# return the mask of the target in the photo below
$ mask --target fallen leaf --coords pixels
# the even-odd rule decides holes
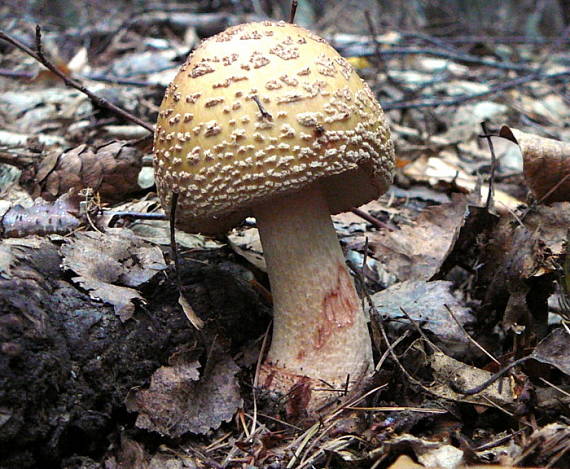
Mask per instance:
[[[188,301],[182,293],[179,296],[178,302],[187,318],[191,323],[197,330],[201,330],[204,325],[204,321],[200,318],[198,316]]]
[[[402,466],[405,467],[427,467],[445,469],[456,469],[463,460],[463,451],[451,445],[437,441],[432,441],[426,438],[419,438],[410,434],[405,433],[395,436],[384,443],[389,451],[401,451],[404,449],[411,449],[418,460],[423,466],[419,465],[413,466]]]
[[[383,320],[387,320],[390,327],[401,333],[403,328],[413,327],[401,310],[402,309],[425,330],[429,331],[440,340],[449,345],[458,344],[465,344],[469,341],[465,334],[453,319],[446,307],[446,305],[452,310],[455,316],[462,325],[473,323],[475,319],[471,312],[456,299],[451,292],[452,282],[446,281],[434,281],[430,282],[418,281],[406,281],[391,286],[384,290],[373,295],[372,300],[375,307],[375,311],[383,316]]]
[[[138,391],[130,394],[127,399],[127,409],[139,414],[136,421],[137,427],[158,432],[162,435],[177,437],[187,433],[207,434],[211,429],[216,429],[224,422],[230,421],[237,410],[242,404],[236,375],[240,369],[229,355],[222,354],[212,366],[208,365],[209,372],[200,377],[198,370],[200,364],[196,361],[160,367],[152,376],[150,387],[146,390]]]
[[[538,201],[546,203],[570,200],[570,143],[555,140],[523,132],[504,125],[500,131],[499,135],[518,144],[521,150],[523,157],[525,181]]]
[[[389,272],[393,273],[401,280],[428,280],[435,276],[451,251],[458,236],[461,228],[469,214],[467,199],[463,196],[455,196],[452,203],[428,208],[421,213],[413,225],[407,225],[394,232],[369,232],[369,245],[375,258],[383,263]]]
[[[405,168],[405,175],[417,182],[427,183],[434,188],[444,183],[460,189],[467,193],[480,192],[483,200],[487,198],[489,187],[488,183],[480,184],[480,178],[467,173],[461,160],[455,155],[456,151],[449,150],[440,153],[436,156],[423,155]],[[497,207],[503,211],[515,210],[522,202],[509,194],[495,187],[493,197]]]
[[[538,205],[535,210],[530,211],[523,221],[529,231],[538,233],[538,237],[543,244],[556,255],[561,255],[564,251],[564,244],[566,240],[568,227],[570,227],[570,202],[556,202],[549,205]]]
[[[470,389],[486,381],[491,377],[492,373],[466,364],[452,358],[440,352],[434,352],[428,360],[436,383],[428,387],[430,391],[440,397],[455,401],[467,402],[478,405],[489,406],[494,403],[507,408],[512,408],[516,401],[512,377],[502,377],[476,395],[469,396],[457,393],[449,387],[452,381],[462,389]]]
[[[532,354],[533,358],[541,362],[554,366],[564,373],[570,376],[570,355],[568,352],[570,349],[570,333],[564,328],[557,328],[541,341],[537,345]]]
[[[249,228],[244,230],[233,230],[231,234],[227,237],[230,243],[230,246],[236,253],[244,258],[253,265],[262,271],[265,272],[267,268],[263,254],[260,237],[257,228]]]
[[[166,268],[162,254],[159,248],[148,244],[126,229],[110,229],[105,233],[93,232],[77,233],[73,238],[69,238],[61,249],[63,257],[63,267],[73,271],[77,274],[72,280],[88,290],[92,298],[101,300],[114,306],[115,311],[123,321],[129,319],[134,312],[133,300],[144,301],[141,295],[134,289],[128,287],[136,287],[148,281],[160,271]]]
[[[485,247],[479,272],[480,278],[488,285],[484,293],[484,301],[488,304],[504,304],[503,328],[519,333],[526,329],[528,333],[541,337],[546,333],[548,309],[547,301],[553,289],[552,281],[537,287],[536,283],[542,277],[556,272],[557,267],[553,253],[547,244],[554,247],[557,243],[561,244],[566,234],[566,228],[556,227],[556,216],[553,210],[551,221],[543,224],[542,220],[546,220],[541,214],[546,207],[538,206],[536,214],[529,214],[524,220],[525,225],[513,223],[508,219],[504,219],[497,225]],[[531,289],[533,290],[532,296],[528,297]],[[548,244],[543,241],[543,237],[548,240]]]

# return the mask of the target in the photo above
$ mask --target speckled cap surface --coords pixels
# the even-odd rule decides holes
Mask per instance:
[[[323,39],[299,26],[282,22],[263,22],[235,26],[202,42],[190,56],[166,91],[159,113],[154,142],[156,185],[163,206],[168,214],[172,191],[178,192],[177,226],[190,232],[222,233],[251,214],[253,205],[272,202],[270,198],[299,190],[318,181],[325,193],[332,214],[366,202],[385,192],[392,179],[394,163],[394,148],[383,112],[368,86],[344,59]]]

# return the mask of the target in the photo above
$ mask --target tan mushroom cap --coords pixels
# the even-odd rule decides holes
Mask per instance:
[[[177,225],[187,231],[207,233],[224,232],[251,214],[253,206],[319,181],[333,214],[368,201],[383,193],[391,183],[394,164],[394,150],[383,111],[369,88],[348,63],[323,39],[297,25],[281,22],[262,22],[236,26],[206,40],[191,54],[167,90],[160,109],[155,135],[155,170],[158,192],[164,207],[168,212],[172,191],[179,192]]]

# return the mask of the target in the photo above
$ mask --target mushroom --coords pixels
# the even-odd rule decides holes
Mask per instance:
[[[306,391],[305,402],[310,410],[339,396],[333,392],[309,391],[315,388],[345,389],[369,374],[373,369],[371,344],[365,314],[346,265],[330,216],[378,197],[391,183],[394,165],[393,145],[383,111],[369,88],[346,61],[325,40],[297,25],[281,22],[266,22],[237,25],[200,43],[168,87],[160,109],[154,143],[156,184],[162,205],[169,212],[172,193],[178,193],[177,226],[187,231],[211,234],[222,233],[253,214],[260,232],[274,304],[273,340],[261,369],[260,385],[285,394],[301,383]]]

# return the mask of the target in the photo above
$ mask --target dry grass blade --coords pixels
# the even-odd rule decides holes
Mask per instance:
[[[408,407],[383,406],[371,407],[365,407],[351,406],[346,409],[352,410],[356,410],[378,412],[416,412],[421,413],[440,414],[444,414],[448,412],[448,411],[444,409],[432,408]]]
[[[293,448],[296,447],[291,458],[285,468],[289,469],[293,468],[299,459],[303,451],[308,444],[311,439],[315,436],[319,429],[321,425],[320,423],[315,423],[306,431],[302,435],[289,445],[289,448]]]

